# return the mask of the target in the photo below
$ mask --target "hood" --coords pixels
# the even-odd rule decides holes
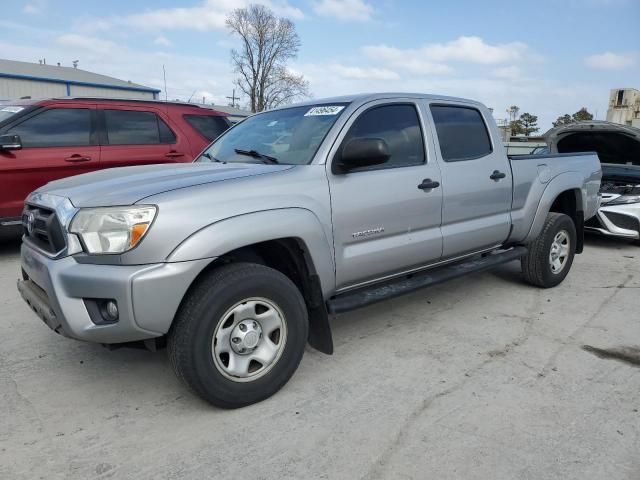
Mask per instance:
[[[231,163],[227,164],[211,163],[192,163],[188,164],[153,165],[107,169],[54,181],[36,191],[69,198],[75,207],[89,207],[131,205],[150,196],[178,189],[228,180],[258,175],[271,174],[294,168],[290,165],[272,165]]]
[[[563,153],[572,153],[593,151],[597,153],[600,160],[603,164],[634,165],[640,166],[640,129],[630,126],[601,121],[587,121],[561,126],[548,131],[544,136],[552,152]]]

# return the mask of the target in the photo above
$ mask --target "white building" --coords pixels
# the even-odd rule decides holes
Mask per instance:
[[[619,124],[632,126],[640,128],[640,91],[631,87],[626,89],[614,89],[610,91],[609,107],[607,113],[607,121]]]
[[[46,98],[68,96],[111,97],[134,99],[157,99],[160,90],[107,76],[85,71],[78,68],[5,60],[0,59],[0,100],[12,100],[24,97],[39,98]]]

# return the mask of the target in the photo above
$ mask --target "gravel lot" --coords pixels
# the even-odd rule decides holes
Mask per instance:
[[[333,323],[336,352],[331,358],[309,349],[296,375],[278,395],[260,404],[233,412],[214,409],[187,392],[173,375],[165,353],[125,349],[114,351],[62,338],[50,332],[20,300],[14,284],[19,270],[18,241],[3,239],[0,252],[0,479],[132,478],[369,479],[406,478],[463,479],[640,479],[640,353],[640,268],[640,248],[621,242],[591,237],[585,254],[577,257],[568,279],[555,290],[539,290],[521,283],[517,262],[490,273],[475,275],[339,317]],[[615,354],[619,348],[626,361],[601,357]],[[606,350],[599,355],[584,349],[585,345]]]

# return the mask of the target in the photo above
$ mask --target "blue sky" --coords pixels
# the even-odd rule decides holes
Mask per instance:
[[[505,118],[507,106],[515,104],[539,117],[543,131],[558,115],[575,112],[584,105],[601,119],[605,117],[610,88],[640,87],[640,0],[533,0],[522,2],[463,0],[436,1],[342,0],[258,0],[295,22],[303,44],[298,57],[289,67],[308,78],[314,98],[368,91],[413,91],[471,97],[493,107],[496,118]],[[234,76],[229,61],[229,50],[236,44],[223,25],[228,11],[248,4],[246,0],[147,0],[141,1],[3,0],[3,13],[0,22],[0,57],[34,62],[43,57],[50,64],[70,65],[72,60],[79,59],[80,68],[163,89],[162,64],[166,66],[169,98],[192,98],[220,104],[232,93]]]

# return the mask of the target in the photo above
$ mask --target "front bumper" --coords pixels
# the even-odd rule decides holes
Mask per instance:
[[[640,239],[640,203],[632,203],[634,204],[613,205],[602,204],[595,217],[588,220],[585,224],[585,230],[606,235],[634,239]]]
[[[58,259],[49,258],[24,242],[21,251],[23,279],[18,281],[18,288],[23,298],[40,318],[53,330],[68,337],[91,342],[110,344],[138,341],[161,336],[167,333],[180,304],[189,287],[197,276],[213,259],[206,259],[175,263],[163,263],[137,266],[80,264],[71,256]],[[98,299],[115,299],[119,308],[118,322],[107,324],[96,324],[96,312],[90,312],[85,302]]]

